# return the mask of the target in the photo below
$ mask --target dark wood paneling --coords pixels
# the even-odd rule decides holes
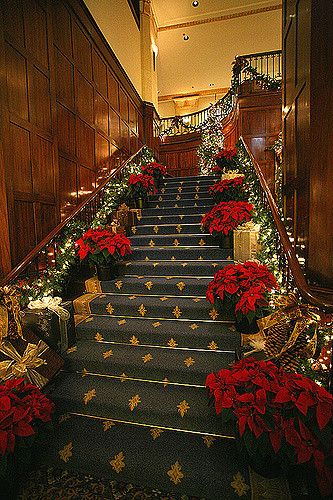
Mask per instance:
[[[14,124],[10,124],[11,134],[12,161],[10,165],[10,169],[12,173],[11,180],[14,191],[21,191],[29,193],[32,193],[33,188],[32,179],[32,173],[30,155],[30,134],[27,130]]]
[[[168,173],[169,173],[173,176],[183,176],[198,175],[198,158],[196,152],[201,141],[200,134],[187,134],[187,135],[167,137],[160,147],[160,161],[167,166]]]
[[[51,134],[52,127],[51,120],[51,105],[50,96],[49,79],[40,71],[34,66],[31,67],[30,80],[31,84],[29,89],[30,93],[30,113],[31,121],[38,127]]]
[[[95,122],[96,128],[103,132],[106,135],[108,135],[109,117],[109,106],[107,101],[97,92],[95,92],[95,104],[94,108],[95,114]]]
[[[94,169],[94,129],[88,125],[80,119],[76,119],[76,152],[80,163],[86,167]]]
[[[76,163],[63,157],[59,156],[59,177],[62,188],[60,192],[60,214],[62,219],[69,215],[77,203],[77,188]]]
[[[47,23],[47,14],[46,10],[47,6],[44,1],[44,6],[35,0],[31,0],[28,2],[23,2],[25,35],[25,40],[26,48],[37,62],[45,68],[49,68],[49,55],[47,41],[47,32],[48,28]]]
[[[75,126],[75,114],[69,111],[59,103],[57,105],[57,129],[58,147],[59,153],[65,153],[75,158],[76,154]]]
[[[26,59],[16,50],[10,45],[6,43],[6,70],[7,82],[8,104],[9,111],[17,115],[24,120],[28,120],[28,101],[27,76]]]
[[[143,142],[142,102],[110,48],[105,43],[83,2],[79,0],[33,0],[26,2],[15,0],[3,0],[0,4],[2,25],[0,22],[0,57],[3,62],[4,85],[1,89],[1,104],[5,112],[0,115],[0,131],[3,139],[0,150],[0,172],[6,180],[5,191],[0,200],[0,217],[4,225],[1,233],[4,249],[0,254],[1,266],[5,272],[30,250],[32,246],[66,215],[90,192],[101,179],[124,158],[125,152],[134,152]],[[11,232],[12,257],[5,239],[9,240],[10,226]],[[118,99],[121,91],[121,105]]]
[[[55,60],[56,82],[56,96],[58,100],[68,107],[74,109],[74,75],[73,66],[71,62],[55,47]]]
[[[296,253],[304,259],[306,273],[309,279],[321,286],[329,286],[333,289],[333,268],[332,264],[333,244],[333,193],[331,180],[333,168],[333,148],[332,144],[333,112],[332,108],[333,90],[333,57],[332,53],[333,39],[332,25],[333,21],[333,3],[325,0],[284,0],[284,11],[283,54],[286,79],[284,89],[284,133],[285,153],[284,157],[285,195],[285,214],[292,226],[293,231],[292,235]]]
[[[93,50],[93,78],[97,88],[100,93],[106,98],[107,96],[107,71],[106,64],[95,50]]]
[[[92,61],[91,44],[89,40],[84,33],[81,27],[78,23],[74,21],[73,26],[73,38],[74,58],[76,65],[81,72],[90,80],[92,79]]]
[[[13,261],[17,263],[28,253],[33,249],[36,244],[35,222],[33,202],[16,201],[14,208],[15,231],[13,233],[13,237],[11,245],[13,256]]]

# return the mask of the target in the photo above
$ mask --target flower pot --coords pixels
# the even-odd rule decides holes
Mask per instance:
[[[148,202],[147,198],[137,198],[135,201],[135,208],[141,209],[143,208],[147,208],[148,204]]]
[[[108,265],[96,265],[97,275],[99,281],[110,281],[114,279],[118,276],[117,270],[117,266],[115,263],[111,263]]]
[[[254,334],[259,332],[259,328],[257,324],[256,318],[249,322],[249,321],[246,316],[242,316],[241,320],[236,318],[235,326],[237,331],[241,333],[248,334]]]
[[[220,234],[216,236],[215,237],[216,240],[219,247],[219,248],[224,249],[233,249],[233,232],[230,232],[228,235]]]
[[[271,479],[276,478],[282,476],[284,472],[278,460],[275,461],[272,457],[264,457],[258,456],[254,457],[247,454],[246,460],[253,471],[262,476],[266,478]]]

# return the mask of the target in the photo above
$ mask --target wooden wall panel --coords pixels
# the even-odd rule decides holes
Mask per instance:
[[[81,202],[110,171],[143,144],[143,115],[142,102],[111,50],[107,48],[83,2],[79,0],[31,0],[25,3],[18,0],[3,0],[0,4],[0,56],[3,63],[4,76],[3,85],[0,89],[1,106],[4,111],[0,117],[0,128],[3,139],[0,149],[0,174],[6,179],[5,194],[0,201],[0,213],[5,225],[1,233],[3,241],[8,237],[11,242],[11,256],[9,250],[0,254],[1,273],[6,272],[31,250],[60,220],[69,215],[77,203]]]
[[[58,100],[68,107],[74,109],[74,68],[72,63],[55,47],[54,54],[55,52],[55,60],[56,82],[56,96]]]
[[[28,120],[28,99],[27,76],[26,58],[10,45],[6,43],[6,70],[7,82],[8,104],[9,111],[15,114],[24,120]]]
[[[179,136],[167,137],[164,142],[160,144],[160,161],[167,166],[168,172],[173,176],[185,176],[198,175],[198,158],[196,152],[197,149],[200,144],[200,134],[186,134]]]

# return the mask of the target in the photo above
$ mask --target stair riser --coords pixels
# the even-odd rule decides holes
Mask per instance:
[[[159,201],[151,201],[149,204],[149,208],[156,208],[160,209],[171,208],[187,208],[192,207],[190,208],[206,207],[210,208],[215,205],[214,201],[210,198],[202,198],[196,200],[190,199]],[[146,211],[143,212],[146,214]]]
[[[100,333],[105,341],[125,343],[129,343],[134,334],[141,344],[152,345],[160,345],[167,346],[170,339],[174,337],[179,347],[186,347],[200,349],[208,349],[212,341],[222,350],[239,352],[240,346],[240,336],[234,331],[232,331],[233,326],[228,324],[209,322],[201,322],[198,320],[189,322],[176,320],[170,321],[158,321],[159,325],[154,321],[143,318],[139,319],[127,319],[125,324],[123,318],[108,318],[92,316],[88,322],[84,322],[78,325],[77,330],[77,334],[80,342],[95,342],[96,332]],[[122,321],[120,326],[118,321]]]
[[[166,214],[163,216],[159,216],[156,212],[156,215],[148,216],[144,216],[138,221],[137,228],[144,226],[163,225],[161,224],[175,225],[179,224],[183,225],[190,224],[195,224],[200,225],[204,212],[202,211],[194,215],[175,214],[175,215]],[[171,213],[173,214],[173,209]]]
[[[133,227],[131,233],[135,236],[147,234],[153,236],[164,234],[167,235],[174,235],[175,238],[179,234],[201,234],[201,226],[200,222],[191,224],[176,224],[162,225],[160,220],[154,220],[155,224],[151,225],[140,225]],[[198,220],[201,221],[201,216]],[[172,221],[174,223],[174,217]],[[163,224],[167,224],[164,221]]]
[[[189,214],[188,207],[182,207],[174,208],[166,207],[158,209],[158,208],[153,207],[151,208],[147,208],[142,211],[143,216],[141,220],[144,220],[144,216],[152,217],[156,217],[156,220],[160,220],[157,218],[160,216],[165,216],[172,217],[180,215],[184,215]],[[211,209],[212,205],[208,206],[196,206],[196,207],[192,205],[190,212],[192,214],[204,214]]]
[[[183,260],[181,261],[194,260],[215,260],[219,261],[225,259],[229,256],[232,256],[232,250],[228,249],[212,248],[208,248],[204,246],[200,248],[167,247],[163,248],[163,254],[161,251],[161,247],[155,246],[157,247],[146,247],[145,249],[138,247],[133,247],[133,253],[131,256],[131,261],[141,260],[145,260],[147,256],[149,260],[159,261],[159,259],[168,260]]]
[[[129,266],[119,266],[119,276],[129,275],[148,276],[176,276],[184,278],[187,276],[193,277],[194,276],[208,276],[212,279],[217,270],[222,268],[226,265],[232,263],[232,261],[221,261],[220,259],[216,259],[215,261],[207,263],[203,261],[191,262],[179,262],[175,261],[169,262],[158,261],[148,262],[137,262],[133,261]],[[214,263],[219,265],[214,267]],[[186,263],[186,267],[182,265]]]
[[[176,306],[180,307],[181,313],[178,317],[182,319],[193,319],[212,320],[210,313],[214,307],[207,302],[203,297],[200,302],[196,302],[191,299],[186,300],[180,297],[179,299],[169,299],[161,302],[157,297],[154,303],[145,296],[143,297],[139,296],[131,301],[128,296],[111,295],[107,295],[107,297],[94,299],[90,304],[90,309],[92,314],[130,317],[144,317],[162,319],[178,319],[177,312],[173,312]],[[220,320],[224,320],[228,318],[225,313],[221,312],[216,319]],[[111,315],[106,308],[110,303],[114,309]],[[147,311],[143,314],[139,309],[142,303]]]
[[[148,201],[159,203],[159,202],[172,201],[176,203],[183,201],[190,201],[194,202],[203,198],[206,199],[212,199],[208,192],[208,188],[199,192],[194,192],[186,191],[179,193],[180,192],[171,193],[167,192],[150,196]]]
[[[182,296],[190,295],[195,296],[205,296],[210,279],[200,281],[192,280],[191,282],[189,279],[183,289],[181,279],[176,282],[181,284],[178,287],[175,282],[171,282],[168,280],[164,280],[164,282],[151,284],[151,279],[134,279],[136,278],[129,279],[127,278],[123,283],[120,289],[119,288],[119,281],[105,281],[100,283],[103,292],[111,292],[116,293],[119,291],[122,293],[137,294],[169,295]]]
[[[182,246],[197,246],[201,247],[208,246],[217,246],[216,239],[209,235],[203,234],[205,233],[200,234],[200,229],[199,233],[195,235],[186,235],[181,234],[173,235],[158,235],[154,234],[148,235],[138,235],[131,236],[131,245],[134,247],[138,247],[142,246],[147,247],[151,246],[154,243],[155,246],[165,247]]]

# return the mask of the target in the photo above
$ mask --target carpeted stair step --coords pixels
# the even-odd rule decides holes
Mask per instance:
[[[201,215],[197,222],[186,224],[182,224],[179,222],[175,223],[173,218],[171,218],[173,223],[171,224],[162,223],[158,220],[154,220],[154,224],[145,224],[147,225],[140,224],[131,228],[131,235],[142,235],[146,234],[151,235],[175,235],[176,238],[178,234],[206,234],[201,231]]]
[[[206,246],[213,246],[217,247],[216,238],[215,238],[209,234],[202,233],[199,227],[199,231],[197,233],[189,234],[163,234],[135,235],[131,236],[131,243],[132,247],[138,247],[142,246],[146,247],[153,246],[165,247],[186,246],[197,246],[201,247]]]
[[[161,382],[127,379],[126,374],[117,379],[109,377],[78,373],[62,372],[58,377],[58,383],[51,392],[50,395],[60,413],[76,412],[81,414],[97,416],[104,419],[109,418],[141,423],[151,426],[164,426],[172,428],[205,433],[216,433],[227,436],[233,436],[233,431],[231,427],[225,424],[221,424],[221,421],[207,405],[207,394],[205,386],[195,385],[182,385],[173,383],[166,380]]]
[[[188,297],[160,296],[133,294],[134,295],[115,293],[96,294],[94,298],[89,297],[89,306],[91,314],[130,317],[143,317],[163,319],[176,319],[180,318],[185,319],[198,319],[218,321],[227,321],[227,316],[225,312],[218,312],[214,306],[207,301],[205,297]],[[81,297],[74,302],[74,307],[77,308],[77,301],[82,300]],[[80,310],[76,310],[76,314],[80,314]]]
[[[164,216],[168,216],[172,215],[174,217],[182,215],[185,215],[186,212],[192,215],[200,214],[204,214],[209,211],[212,207],[212,205],[204,206],[199,206],[193,202],[191,207],[173,207],[169,207],[159,208],[155,206],[143,209],[142,214],[142,219],[147,216],[148,217],[155,217],[157,221],[159,217],[163,218]]]
[[[219,268],[220,269],[233,262],[231,259],[219,259],[191,260],[154,260],[133,261],[121,264],[118,267],[120,277],[123,276],[133,275],[142,276],[157,276],[182,277],[209,276],[212,278]]]
[[[78,342],[106,341],[128,343],[133,342],[133,335],[142,344],[169,346],[171,338],[181,347],[212,349],[218,349],[239,352],[241,345],[241,337],[235,330],[233,323],[219,323],[211,321],[177,319],[159,320],[142,317],[138,318],[126,318],[114,316],[110,317],[90,315],[77,326],[77,332]]]
[[[168,208],[182,208],[182,209],[190,207],[208,207],[208,209],[214,206],[214,202],[211,197],[206,197],[195,200],[192,198],[186,198],[178,200],[155,201],[149,202],[149,208],[157,208],[162,210]],[[146,208],[144,212],[146,214]]]
[[[133,253],[131,256],[131,261],[142,260],[181,260],[185,261],[194,260],[222,260],[232,256],[233,252],[232,249],[221,249],[216,246],[167,246],[163,247],[156,245],[157,246],[137,247],[133,246],[132,249]]]
[[[178,184],[180,185],[197,184],[212,182],[216,181],[220,176],[216,174],[211,174],[213,175],[198,176],[178,177],[176,177],[168,178],[164,180],[164,185],[166,186]]]
[[[167,211],[165,215],[160,215],[159,211],[156,215],[148,216],[144,215],[147,210],[145,209],[142,216],[139,220],[137,227],[144,226],[152,226],[161,224],[176,225],[180,224],[182,225],[196,223],[194,224],[200,224],[205,211],[201,211],[198,213],[192,213],[192,209],[190,214],[174,214],[174,209],[171,211]]]
[[[185,183],[185,181],[182,185],[178,186],[171,184],[166,184],[160,189],[158,194],[165,195],[170,194],[176,194],[174,195],[188,193],[192,193],[194,197],[196,193],[209,193],[209,189],[216,181],[203,181],[200,183]]]
[[[70,349],[69,353],[65,355],[65,370],[72,372],[87,372],[102,375],[114,376],[119,378],[124,373],[131,378],[163,382],[166,378],[172,383],[205,385],[208,365],[211,371],[217,372],[222,368],[226,368],[236,360],[235,351],[229,351],[189,348],[150,345],[142,344],[136,345],[137,337],[133,336],[128,344],[104,341],[82,342],[76,346],[76,350]],[[170,344],[175,345],[174,339],[170,339]]]
[[[196,434],[179,432],[164,428],[149,427],[117,422],[113,420],[96,419],[78,415],[60,415],[60,422],[54,429],[52,440],[49,439],[41,449],[39,458],[40,464],[49,463],[56,468],[62,466],[91,475],[134,484],[173,493],[178,500],[187,498],[184,494],[211,500],[233,500],[240,497],[245,500],[250,499],[250,491],[248,469],[237,452],[235,441],[206,434]],[[147,497],[137,492],[134,497],[130,491],[121,497],[128,500],[136,498],[142,500]],[[170,497],[156,492],[155,500]]]
[[[123,293],[128,293],[155,294],[153,295],[160,294],[184,296],[189,295],[193,296],[198,295],[204,296],[208,285],[211,280],[209,277],[198,277],[181,280],[176,278],[162,277],[164,278],[144,277],[129,276],[112,281],[103,281],[99,283],[103,292],[115,292],[120,291]]]
[[[149,202],[156,203],[171,201],[175,203],[183,201],[195,200],[195,201],[203,199],[212,199],[208,192],[208,188],[197,191],[198,192],[194,191],[170,192],[160,193],[156,194],[149,197]]]

